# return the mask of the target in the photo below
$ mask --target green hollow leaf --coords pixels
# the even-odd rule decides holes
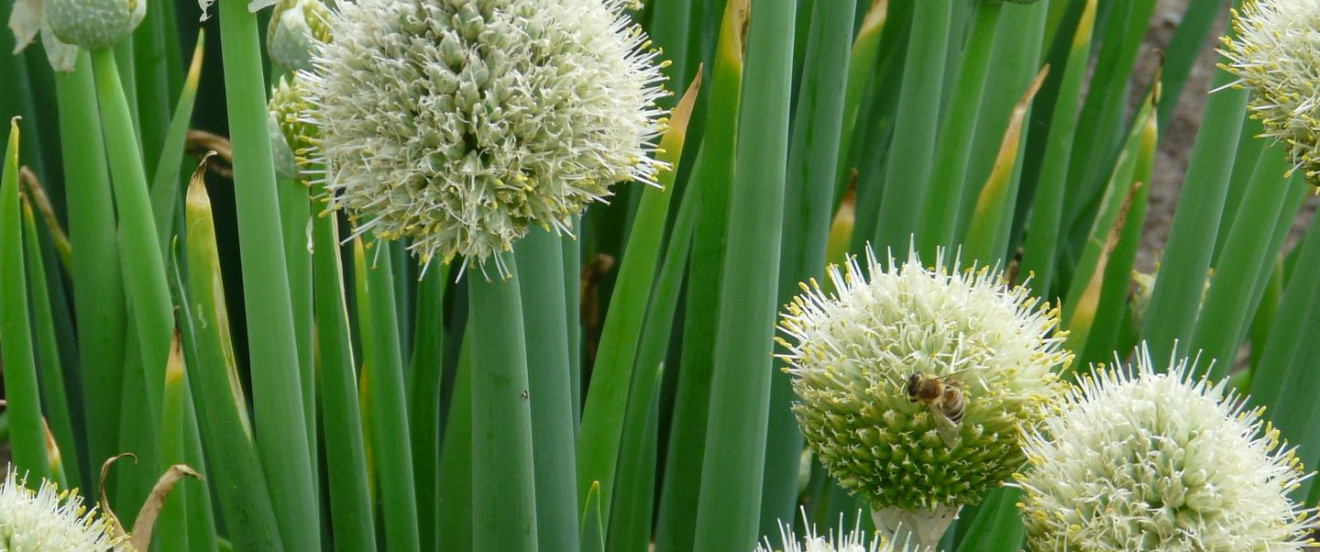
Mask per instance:
[[[138,353],[146,384],[146,401],[153,424],[161,406],[165,365],[173,328],[171,303],[165,277],[163,258],[150,208],[146,178],[125,94],[112,52],[104,50],[92,53],[97,92],[116,205],[119,216],[120,246],[123,253],[125,283],[133,315],[134,329],[138,336]]]
[[[578,438],[577,486],[582,498],[593,483],[601,484],[601,497],[612,497],[614,480],[628,399],[645,312],[655,277],[663,235],[655,230],[631,233],[602,332]],[[657,178],[659,186],[645,188],[633,227],[647,230],[663,228],[668,215],[676,171],[686,135],[686,128],[699,86],[698,80],[688,90],[672,114],[669,126],[658,147],[658,159],[671,166]],[[611,501],[602,499],[602,522],[608,527],[610,521]]]
[[[968,520],[969,524],[964,537],[957,548],[957,552],[1012,552],[1020,549],[1026,532],[1016,507],[1021,493],[1017,488],[1001,487],[988,493],[977,509],[976,515]]]
[[[393,267],[384,242],[375,241],[367,255],[378,255],[375,263],[368,258],[364,273],[357,273],[357,277],[365,281],[366,296],[359,296],[359,307],[370,312],[370,326],[363,326],[364,354],[364,378],[369,380],[365,390],[366,398],[365,417],[369,426],[385,530],[385,542],[390,550],[420,550],[416,502],[417,498],[406,402],[395,295]]]
[[[188,273],[186,283],[180,272],[181,262],[174,262],[173,279],[180,309],[178,318],[185,359],[194,368],[187,379],[200,414],[202,440],[212,471],[207,477],[215,489],[231,540],[241,549],[280,550],[281,546],[274,510],[252,432],[245,396],[237,370],[223,285],[210,200],[199,174],[195,174],[188,192],[185,211]]]
[[[872,80],[880,51],[881,39],[888,13],[888,0],[872,0],[862,20],[849,55],[848,70],[838,152],[834,196],[836,200],[840,200],[844,193],[848,178],[847,161],[855,139],[859,114],[865,93]]]
[[[448,412],[441,452],[439,468],[439,489],[438,494],[439,526],[444,532],[445,541],[452,551],[465,552],[473,550],[473,505],[472,402],[472,355],[471,332],[464,334],[453,382],[454,393]]]
[[[205,42],[205,29],[199,29],[195,48],[185,82],[162,143],[151,182],[150,194],[153,215],[163,252],[166,248],[173,233],[174,216],[178,205],[180,162],[193,112],[202,65]]]
[[[600,505],[601,501],[600,497],[601,493],[599,485],[594,483],[587,492],[581,531],[582,537],[580,551],[585,552],[605,552],[605,540],[602,526]]]
[[[70,404],[65,389],[63,362],[55,333],[54,321],[47,284],[46,271],[41,257],[36,226],[32,209],[25,196],[21,196],[22,204],[24,246],[26,257],[27,277],[31,287],[32,310],[35,329],[42,397],[47,425],[57,444],[61,463],[70,467],[62,483],[69,488],[81,487],[79,480],[77,447],[74,438],[74,429]]]
[[[321,403],[322,430],[329,438],[324,440],[330,509],[330,523],[337,551],[375,551],[377,539],[363,431],[364,425],[360,408],[352,338],[350,332],[337,217],[331,213],[313,217],[313,286],[317,336],[317,388]],[[313,193],[322,198],[325,192],[323,183],[317,183]]]
[[[159,438],[161,465],[168,466],[184,463],[184,400],[185,388],[183,355],[177,334],[172,341],[165,372],[164,391]],[[188,495],[192,489],[180,481],[165,499],[151,534],[153,543],[158,542],[162,550],[194,550],[189,545],[187,518]]]
[[[246,317],[252,375],[255,435],[285,550],[321,550],[320,527],[316,509],[305,507],[318,497],[312,469],[304,397],[288,272],[281,229],[279,206],[267,121],[266,87],[256,18],[244,0],[219,1],[221,40],[227,113],[233,150],[235,203],[246,312],[262,314]]]
[[[1227,375],[1235,360],[1242,336],[1252,314],[1254,294],[1242,291],[1253,287],[1273,269],[1273,260],[1279,252],[1267,246],[1279,220],[1292,218],[1285,207],[1287,197],[1300,186],[1283,178],[1288,166],[1282,147],[1263,148],[1226,241],[1197,320],[1189,351],[1200,351],[1203,362],[1197,363],[1197,369],[1217,381]]]
[[[706,441],[698,506],[694,551],[709,552],[748,548],[757,540],[768,420],[772,342],[777,297],[787,158],[793,45],[786,37],[795,24],[796,3],[789,0],[755,0],[748,33],[746,81],[738,119],[740,133],[736,151],[736,168],[729,192],[728,235],[719,299],[719,312]]]
[[[1167,362],[1177,342],[1178,351],[1185,351],[1192,331],[1204,282],[1214,248],[1217,233],[1206,229],[1219,227],[1243,122],[1248,94],[1243,89],[1227,88],[1209,95],[1185,176],[1161,261],[1159,274],[1147,308],[1142,333],[1157,363]],[[1216,89],[1232,83],[1236,78],[1222,69],[1216,71],[1211,89]]]
[[[1127,320],[1127,308],[1134,264],[1140,247],[1150,189],[1150,185],[1159,137],[1157,116],[1154,111],[1158,93],[1154,92],[1148,95],[1139,113],[1137,131],[1138,140],[1132,182],[1135,189],[1123,215],[1123,227],[1104,268],[1098,311],[1092,322],[1085,351],[1078,350],[1081,362],[1073,364],[1101,362],[1110,358],[1115,350],[1121,330]]]
[[[1000,239],[998,230],[1005,218],[1011,219],[1009,197],[1018,165],[1019,151],[1022,141],[1023,122],[1026,118],[1031,103],[1048,73],[1048,66],[1039,72],[1014,108],[999,151],[989,177],[982,188],[975,204],[962,251],[965,260],[986,265],[995,265],[1001,263],[1007,244]]]
[[[1049,294],[1055,278],[1055,269],[1064,200],[1068,184],[1067,177],[1077,122],[1077,111],[1081,101],[1082,85],[1086,72],[1094,26],[1097,0],[1086,0],[1072,40],[1051,121],[1047,131],[1046,144],[1028,229],[1023,248],[1023,257],[1020,273],[1032,276],[1032,287],[1042,296]]]
[[[708,119],[700,150],[687,187],[699,189],[690,261],[681,355],[656,529],[656,549],[662,552],[688,552],[693,548],[698,498],[706,438],[706,424],[723,267],[728,224],[729,190],[737,132],[737,116],[742,82],[744,26],[748,16],[748,1],[731,0],[725,6],[712,73],[707,112]]]
[[[12,453],[12,462],[19,473],[27,472],[33,483],[52,476],[47,456],[31,329],[29,325],[29,311],[22,240],[23,235],[18,188],[18,162],[20,133],[16,117],[11,121],[3,164],[0,168],[0,340],[0,359],[3,363],[3,379]]]
[[[414,471],[416,481],[420,544],[422,550],[435,550],[447,537],[447,528],[443,533],[438,500],[441,487],[439,468],[440,458],[440,425],[442,372],[444,368],[444,295],[449,273],[448,264],[430,268],[422,278],[417,290],[417,304],[413,354],[410,360],[407,389]],[[334,248],[333,241],[328,247]]]
[[[120,394],[103,390],[121,388],[125,328],[127,324],[123,284],[116,233],[114,209],[105,150],[101,142],[101,129],[90,54],[79,52],[73,73],[58,73],[55,78],[66,186],[69,234],[72,245],[70,278],[72,283],[74,314],[78,324],[78,347],[87,435],[88,467],[98,466],[118,451]]]
[[[936,148],[937,159],[932,172],[928,196],[924,201],[916,235],[918,252],[924,259],[934,259],[936,248],[951,247],[961,207],[962,195],[980,108],[982,95],[990,70],[995,33],[1003,6],[992,2],[981,2],[976,4],[967,40],[955,78],[950,88],[949,113],[944,117]]]
[[[925,0],[915,3],[911,36],[904,65],[904,77],[899,85],[901,89],[893,132],[896,139],[891,143],[884,179],[885,184],[872,245],[878,252],[893,247],[900,248],[907,244],[916,230],[923,202],[926,197],[933,165],[937,131],[944,86],[944,71],[931,69],[945,67],[951,29],[952,0]]]
[[[782,240],[776,303],[785,304],[800,291],[796,283],[823,275],[832,211],[841,131],[849,60],[850,35],[836,30],[851,28],[856,10],[852,1],[816,2],[810,16],[810,31],[806,41],[803,76],[798,88],[797,106],[789,152],[785,188],[784,235],[799,238]],[[789,375],[778,369],[783,363],[777,363],[772,375],[760,533],[771,534],[777,530],[779,521],[793,518],[797,500],[799,467],[803,441],[790,408],[792,394]]]

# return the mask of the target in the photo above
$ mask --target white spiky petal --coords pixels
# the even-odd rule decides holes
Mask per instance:
[[[902,265],[889,258],[887,270],[867,248],[866,273],[854,257],[842,272],[835,266],[828,270],[834,292],[828,294],[813,282],[788,308],[780,324],[794,391],[800,399],[793,407],[802,432],[826,469],[849,491],[863,495],[877,513],[895,510],[918,514],[905,518],[909,527],[917,520],[939,520],[944,526],[917,530],[939,533],[962,505],[976,503],[986,491],[1003,483],[1022,462],[1020,431],[1037,423],[1063,389],[1052,369],[1071,360],[1055,330],[1058,312],[1030,296],[1026,287],[1009,287],[998,271],[987,268],[964,270],[939,262],[930,270],[912,252]],[[951,450],[939,436],[934,418],[923,404],[910,402],[904,388],[908,377],[917,372],[961,383],[966,406],[959,432],[960,444]]]
[[[82,505],[83,498],[74,492],[58,490],[54,483],[43,480],[37,491],[26,488],[26,478],[20,478],[11,466],[0,488],[0,550],[20,552],[102,552],[128,546],[124,536],[113,537],[109,520],[99,517],[94,508],[89,510]]]
[[[1281,141],[1289,147],[1295,168],[1302,170],[1311,183],[1320,186],[1320,47],[1320,0],[1244,0],[1241,7],[1233,13],[1233,26],[1237,36],[1223,39],[1224,47],[1221,51],[1227,60],[1223,67],[1240,78],[1238,83],[1252,92],[1249,108],[1253,116],[1262,122],[1265,136]]]
[[[412,251],[425,263],[437,256],[447,262],[457,255],[480,262],[508,248],[534,225],[569,234],[573,216],[610,195],[609,185],[632,179],[653,184],[662,164],[652,159],[654,141],[665,124],[655,102],[662,95],[660,66],[645,34],[623,13],[621,0],[362,0],[355,3],[341,2],[329,21],[333,42],[319,44],[306,80],[312,120],[321,130],[320,152],[327,166],[327,188],[335,195],[331,207],[347,209],[359,222],[359,232],[369,229],[382,239],[410,238]]]
[[[845,530],[841,514],[838,527],[830,530],[828,534],[820,534],[807,518],[804,510],[801,516],[807,529],[805,534],[800,538],[794,534],[791,523],[779,521],[781,547],[775,547],[768,536],[756,547],[755,552],[910,552],[916,552],[909,544],[899,545],[874,535],[869,540],[860,526],[860,518],[851,530]]]
[[[1025,448],[1030,466],[1015,478],[1023,491],[1022,508],[1029,550],[1206,552],[1301,551],[1316,523],[1314,514],[1286,496],[1305,477],[1292,449],[1280,444],[1277,431],[1262,422],[1259,409],[1247,410],[1244,399],[1225,392],[1225,384],[1192,378],[1195,362],[1173,359],[1169,373],[1155,373],[1147,349],[1141,348],[1134,367],[1098,367],[1065,399],[1060,412],[1027,437]]]

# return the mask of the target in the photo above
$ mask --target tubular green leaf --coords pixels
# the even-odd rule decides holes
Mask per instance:
[[[31,207],[24,195],[22,203],[22,209],[27,275],[31,288],[32,305],[37,345],[42,395],[46,420],[58,446],[62,463],[73,468],[68,470],[64,484],[69,487],[80,487],[76,447],[70,404],[65,391],[63,363],[56,337],[45,268],[41,257],[36,226]]]
[[[267,122],[266,95],[256,15],[248,11],[245,0],[224,0],[219,3],[224,80],[233,152],[236,207],[245,305],[248,313],[259,314],[247,317],[257,442],[285,550],[319,550],[321,546],[317,510],[306,506],[315,503],[317,495],[312,473],[309,443],[303,396],[288,274],[286,270],[275,179]]]
[[[659,229],[664,228],[670,205],[675,176],[686,135],[686,129],[700,81],[693,83],[672,114],[669,129],[661,139],[657,156],[671,167],[657,178],[659,186],[645,189],[632,227],[640,231],[631,233],[605,322],[588,393],[578,443],[577,481],[579,493],[584,497],[591,484],[599,482],[603,498],[613,497],[613,485],[628,398],[645,313],[655,276],[663,234]],[[610,522],[611,501],[602,499],[602,520],[607,528]]]
[[[23,235],[18,192],[19,119],[15,117],[10,123],[9,137],[3,165],[0,169],[0,340],[0,360],[4,367],[2,372],[9,425],[13,464],[20,473],[26,472],[36,482],[41,477],[51,478],[47,457],[31,330],[29,326],[27,291],[22,244]]]
[[[366,267],[365,274],[356,275],[366,280],[365,308],[370,310],[371,325],[363,328],[363,340],[370,343],[370,347],[364,346],[364,370],[370,382],[366,387],[368,411],[366,417],[370,427],[385,530],[385,540],[390,550],[420,550],[418,528],[415,481],[411,447],[396,308],[393,268],[385,242],[374,242],[372,254],[380,255],[379,261]]]
[[[943,82],[951,25],[952,0],[924,0],[915,3],[912,28],[893,131],[895,138],[891,144],[886,169],[884,189],[872,246],[879,251],[908,244],[917,225],[927,191],[931,174],[944,87]]]
[[[744,25],[748,15],[747,0],[730,0],[725,6],[713,68],[706,128],[696,163],[687,186],[700,189],[691,253],[682,349],[673,409],[656,533],[656,549],[662,552],[690,552],[693,546],[696,520],[693,514],[697,508],[706,438],[706,426],[724,256],[728,226],[729,190],[737,133],[737,115],[742,81]]]
[[[203,443],[213,471],[208,477],[215,489],[231,540],[241,549],[281,550],[275,515],[253,437],[234,354],[210,202],[200,178],[196,176],[189,188],[185,211],[188,273],[186,293],[178,262],[174,263],[174,278],[180,307],[179,324],[188,363],[196,367],[188,378],[192,393],[201,413]]]
[[[90,55],[79,51],[73,73],[58,73],[55,78],[67,194],[68,222],[71,243],[76,245],[71,252],[71,275],[75,317],[78,323],[78,344],[87,435],[88,467],[97,466],[118,451],[120,393],[112,391],[121,388],[126,319],[123,282],[116,237],[115,216],[95,91],[93,72]]]
[[[796,3],[790,0],[755,0],[748,36],[746,86],[739,113],[740,138],[736,150],[736,169],[730,190],[729,231],[721,289],[705,455],[703,465],[694,551],[709,552],[749,548],[757,540],[768,419],[772,341],[775,318],[787,158],[793,45],[786,38],[794,27]],[[949,5],[943,0],[933,0],[932,4]]]
[[[322,213],[313,219],[313,239],[314,285],[318,356],[318,389],[321,402],[322,427],[325,435],[334,437],[325,439],[326,469],[330,502],[331,528],[337,550],[370,552],[376,549],[376,530],[368,481],[367,464],[353,350],[347,310],[337,217],[331,213]],[[323,184],[317,184],[314,194],[319,198],[325,193]]]

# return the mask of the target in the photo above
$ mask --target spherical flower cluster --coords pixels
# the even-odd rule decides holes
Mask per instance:
[[[1316,523],[1314,515],[1286,496],[1304,476],[1292,450],[1279,444],[1277,431],[1262,424],[1259,410],[1246,410],[1242,399],[1225,394],[1224,385],[1191,378],[1192,366],[1185,360],[1174,363],[1169,373],[1154,373],[1148,352],[1142,349],[1133,368],[1099,368],[1068,396],[1060,411],[1026,439],[1029,467],[1015,478],[1024,492],[1019,509],[1023,510],[1029,550],[1215,552],[1280,551],[1301,550]]]
[[[20,479],[11,466],[0,488],[0,549],[30,552],[102,552],[127,546],[126,537],[121,533],[118,537],[109,519],[100,517],[94,509],[89,511],[82,504],[82,497],[70,491],[59,491],[54,483],[44,480],[36,492],[26,488],[26,478]]]
[[[1237,76],[1240,84],[1251,90],[1250,111],[1262,122],[1265,136],[1281,141],[1289,147],[1296,168],[1301,169],[1312,184],[1320,185],[1320,50],[1316,46],[1320,41],[1320,3],[1315,0],[1245,0],[1240,9],[1234,12],[1232,22],[1236,37],[1224,39],[1222,53],[1227,59],[1223,67]]]
[[[311,55],[314,41],[323,43],[330,41],[328,25],[329,11],[320,0],[282,0],[275,5],[272,12],[267,34],[267,52],[273,62],[290,70],[311,70]]]
[[[54,34],[60,41],[93,51],[111,47],[131,35],[145,17],[147,0],[44,0],[47,22]]]
[[[438,255],[447,263],[457,254],[482,263],[493,253],[506,250],[533,225],[571,234],[571,219],[589,203],[609,197],[611,184],[632,179],[653,184],[662,164],[653,159],[654,141],[664,127],[663,113],[654,103],[662,95],[660,66],[645,34],[625,16],[621,0],[365,0],[341,3],[329,20],[333,43],[320,43],[313,57],[314,72],[305,74],[311,113],[322,134],[320,149],[327,167],[327,187],[335,194],[331,207],[347,209],[363,231],[370,229],[381,239],[411,238],[410,248],[425,263]]]
[[[781,548],[774,547],[767,536],[754,552],[910,552],[907,544],[900,546],[877,537],[872,538],[868,546],[865,533],[860,527],[860,523],[850,531],[845,531],[841,516],[839,527],[830,531],[826,536],[817,533],[815,527],[808,522],[804,512],[803,519],[807,528],[806,534],[800,539],[793,532],[791,523],[779,522]]]
[[[826,469],[847,489],[865,497],[886,527],[895,513],[922,538],[941,532],[962,505],[976,503],[989,488],[1000,485],[1021,465],[1020,432],[1037,424],[1064,390],[1053,370],[1072,359],[1061,347],[1062,335],[1055,333],[1058,312],[1030,297],[1025,287],[1009,287],[998,271],[985,268],[964,271],[940,262],[928,270],[913,252],[901,266],[891,256],[886,270],[867,249],[868,280],[854,257],[841,274],[837,266],[828,269],[835,292],[828,295],[815,283],[790,305],[780,324],[794,390],[800,399],[793,407],[802,432]],[[911,386],[914,381],[944,391],[927,401]]]

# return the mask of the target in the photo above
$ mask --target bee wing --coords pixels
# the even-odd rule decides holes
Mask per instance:
[[[935,422],[936,430],[948,449],[952,450],[958,447],[961,441],[960,430],[960,423],[952,420],[935,401],[927,403],[927,408],[930,412]]]

